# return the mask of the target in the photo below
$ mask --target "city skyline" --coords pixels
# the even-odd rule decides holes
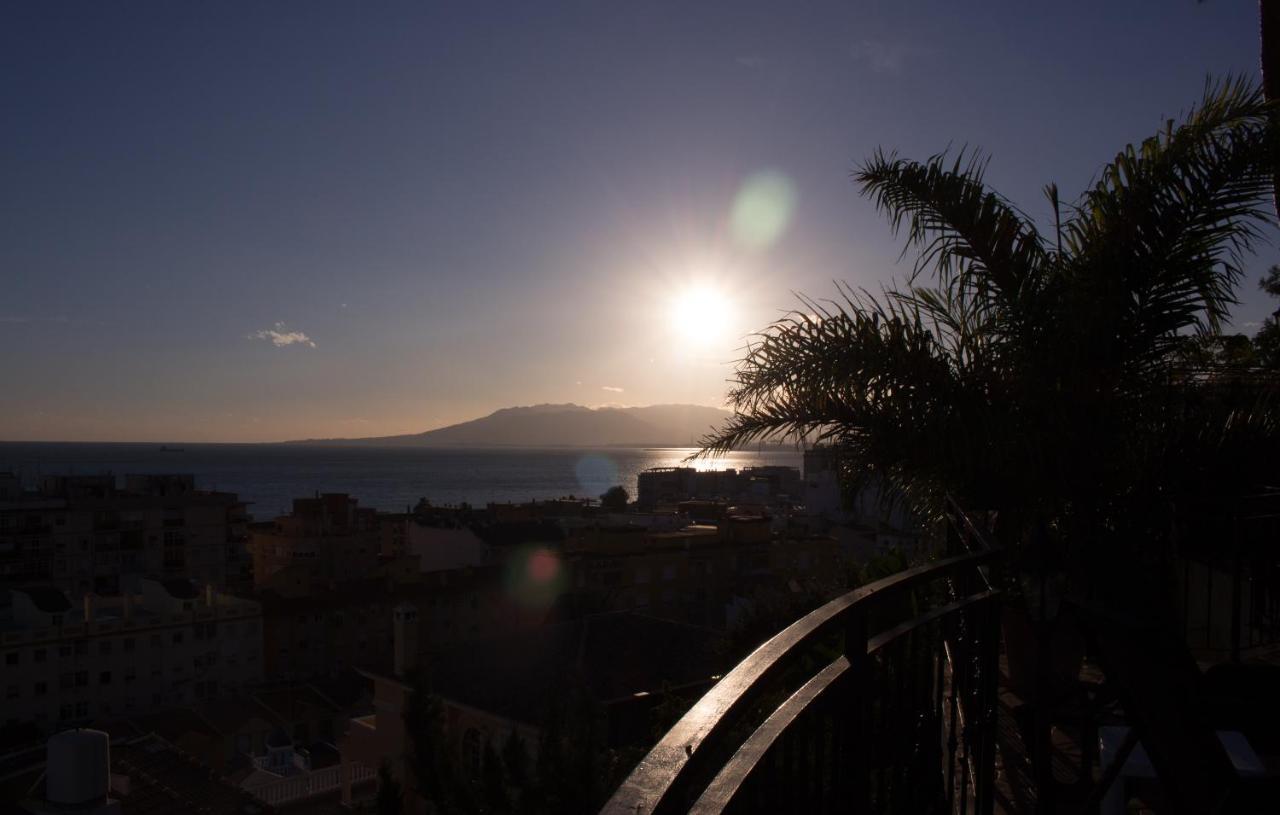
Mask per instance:
[[[991,155],[989,179],[1042,224],[1049,222],[1041,186],[1054,180],[1072,201],[1119,145],[1140,139],[1189,106],[1208,75],[1256,72],[1257,20],[1253,6],[1185,2],[1150,12],[1104,5],[1034,10],[1004,2],[979,15],[936,2],[928,10],[828,4],[805,11],[767,4],[603,6],[562,4],[489,12],[404,5],[374,12],[342,6],[97,7],[12,6],[0,13],[0,40],[8,56],[0,87],[11,117],[0,135],[0,196],[6,211],[0,242],[7,293],[0,307],[1,440],[255,441],[412,433],[473,419],[505,406],[537,403],[720,405],[744,338],[798,303],[792,293],[831,297],[835,280],[874,290],[903,274],[898,242],[847,176],[880,145],[917,159],[967,143]],[[1255,284],[1271,258],[1252,259],[1231,330],[1251,333],[1270,308]]]

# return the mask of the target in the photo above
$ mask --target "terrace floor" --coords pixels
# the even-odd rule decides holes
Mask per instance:
[[[1005,815],[1022,815],[1036,812],[1037,794],[1035,775],[1018,713],[1026,701],[1009,687],[1007,662],[1002,655],[999,702],[996,771],[996,812]],[[1052,811],[1061,815],[1091,814],[1086,805],[1090,785],[1101,778],[1103,770],[1095,753],[1089,767],[1082,771],[1083,732],[1079,725],[1055,721],[1051,736],[1050,765],[1055,788],[1056,805]],[[1131,782],[1128,789],[1129,797],[1125,815],[1144,815],[1161,812],[1160,793],[1155,782]],[[1092,712],[1097,726],[1125,724],[1123,714],[1117,703],[1095,707]],[[1104,677],[1097,666],[1086,661],[1079,676],[1082,688],[1094,690],[1101,686]],[[1280,757],[1262,756],[1262,762],[1269,776],[1280,777]],[[1276,648],[1267,661],[1280,665],[1280,648]],[[1055,716],[1055,720],[1072,718],[1068,709],[1065,716]],[[1096,738],[1096,731],[1090,730],[1088,738]]]
[[[1026,702],[1009,687],[1007,661],[1001,656],[1001,679],[997,720],[996,795],[996,812],[1017,815],[1035,812],[1037,801],[1035,775],[1019,721],[1018,711]],[[1078,728],[1055,726],[1052,733],[1051,752],[1051,765],[1054,781],[1064,785],[1071,785],[1079,779],[1083,742]],[[1095,666],[1086,662],[1081,673],[1081,682],[1098,685],[1102,678]],[[1083,801],[1074,805],[1060,801],[1057,812],[1066,813],[1084,812]],[[1096,767],[1090,772],[1090,779],[1098,773]]]

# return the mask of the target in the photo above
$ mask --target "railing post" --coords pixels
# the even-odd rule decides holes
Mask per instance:
[[[845,626],[845,656],[850,666],[844,695],[844,724],[847,734],[847,810],[856,813],[867,813],[869,804],[870,756],[868,741],[870,661],[867,654],[868,626],[866,602],[853,607],[847,615]]]
[[[1238,515],[1233,518],[1232,526],[1233,534],[1232,592],[1231,598],[1230,645],[1230,661],[1236,664],[1240,662],[1242,627],[1242,579],[1243,575],[1241,554],[1240,521]]]
[[[981,644],[982,697],[979,763],[975,780],[977,791],[975,802],[978,815],[992,815],[994,810],[995,766],[996,739],[998,722],[999,690],[998,682],[999,666],[999,646],[1001,634],[1001,595],[995,592],[986,603]]]

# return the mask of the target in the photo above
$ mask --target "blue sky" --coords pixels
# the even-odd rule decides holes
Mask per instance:
[[[251,440],[411,432],[462,420],[514,403],[721,403],[741,340],[794,304],[792,291],[827,296],[836,280],[874,288],[901,274],[898,242],[849,181],[850,171],[880,145],[921,159],[950,145],[978,145],[993,156],[988,180],[1035,216],[1046,217],[1041,187],[1053,180],[1072,198],[1122,145],[1147,136],[1198,98],[1207,75],[1257,71],[1257,9],[1251,2],[1135,1],[1119,3],[796,2],[6,3],[0,13],[0,403],[0,439]],[[763,178],[786,193],[774,240],[753,244],[733,229],[745,184]],[[1235,322],[1242,331],[1269,312],[1255,282],[1276,251],[1269,246],[1256,262]],[[704,327],[673,319],[691,291],[712,292],[724,309]]]

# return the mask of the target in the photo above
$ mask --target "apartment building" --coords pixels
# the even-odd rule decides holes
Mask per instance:
[[[575,598],[575,607],[587,611],[634,611],[721,629],[730,623],[736,608],[767,592],[797,593],[805,591],[827,593],[844,587],[844,574],[837,542],[825,535],[774,533],[770,517],[730,513],[715,524],[693,524],[675,531],[658,531],[634,524],[577,530],[564,544],[562,559],[569,575],[567,592]]]
[[[51,730],[219,697],[262,680],[262,617],[259,603],[216,592],[208,586],[202,591],[191,580],[154,580],[141,578],[124,593],[110,597],[88,593],[75,600],[54,587],[24,587],[0,591],[0,722],[30,721]]]
[[[389,665],[393,656],[393,611],[397,604],[409,602],[421,610],[421,640],[425,647],[442,647],[536,625],[545,618],[546,609],[524,608],[509,593],[503,567],[420,572],[414,559],[407,557],[384,565],[382,574],[363,579],[310,585],[300,582],[265,590],[258,595],[263,607],[265,670],[272,678],[300,680],[333,675],[352,670]]]
[[[255,589],[271,588],[276,574],[291,567],[303,568],[313,579],[352,580],[370,577],[376,572],[383,543],[377,512],[373,509],[359,507],[358,500],[342,493],[329,493],[294,500],[291,514],[277,517],[270,522],[249,525],[249,546],[252,556]]]
[[[245,550],[246,507],[234,493],[197,490],[191,474],[126,475],[121,485],[114,475],[53,475],[42,477],[34,490],[27,490],[14,474],[0,474],[0,586],[50,585],[77,598],[86,592],[115,595],[130,578],[188,578],[219,590],[248,583],[248,562]]]

